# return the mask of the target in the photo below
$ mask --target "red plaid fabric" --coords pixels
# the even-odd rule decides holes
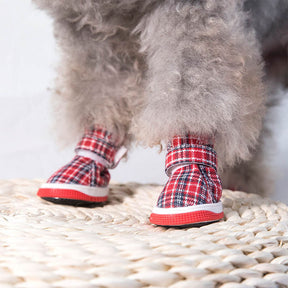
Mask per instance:
[[[110,178],[110,174],[107,168],[101,164],[94,161],[89,158],[76,155],[73,160],[53,174],[48,180],[47,183],[51,183],[74,184],[78,184],[93,187],[105,187],[109,184]]]
[[[185,165],[183,164],[200,163],[204,165],[212,166],[216,171],[217,163],[216,153],[212,144],[207,144],[203,145],[203,143],[207,143],[210,141],[205,141],[195,138],[192,136],[187,136],[185,137],[174,137],[172,141],[168,143],[167,152],[165,163],[165,167],[166,167],[165,171],[168,176],[170,176],[170,170],[178,164]]]
[[[112,137],[111,133],[103,129],[94,129],[92,130],[86,130],[84,137],[81,140],[76,147],[75,151],[84,150],[90,151],[96,154],[108,162],[108,168],[112,167],[114,164],[114,158],[117,151],[117,148],[113,143],[111,139]]]
[[[75,151],[76,155],[69,163],[54,173],[39,189],[37,193],[38,196],[48,201],[61,204],[77,205],[88,205],[107,201],[108,197],[108,186],[110,179],[110,173],[108,172],[108,168],[112,168],[116,166],[126,150],[118,147],[113,143],[111,135],[109,132],[103,129],[93,129],[86,131],[84,136],[78,144]]]
[[[222,185],[216,169],[217,165],[216,157],[216,153],[213,148],[213,145],[209,144],[205,141],[189,136],[183,137],[174,137],[172,141],[168,144],[168,152],[166,158],[166,173],[170,177],[159,197],[157,203],[157,207],[162,208],[167,208],[186,207],[196,205],[215,203],[219,202],[222,194]],[[176,169],[178,165],[180,168]]]
[[[114,157],[117,150],[111,140],[111,134],[107,131],[103,129],[94,129],[92,130],[86,130],[85,134],[76,147],[75,151],[86,150],[95,153],[106,161],[107,161],[109,167],[105,167],[104,165],[93,160],[87,157],[76,155],[73,160],[53,174],[46,183],[78,184],[94,187],[94,186],[103,187],[108,185],[110,178],[110,174],[107,168],[114,165]]]

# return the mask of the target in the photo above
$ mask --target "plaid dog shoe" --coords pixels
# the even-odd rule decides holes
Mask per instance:
[[[109,132],[102,129],[96,129],[92,130],[87,130],[81,141],[78,144],[75,150],[76,154],[72,161],[57,171],[50,177],[46,183],[42,185],[38,191],[37,195],[46,200],[56,203],[74,205],[84,205],[98,203],[107,201],[108,195],[108,186],[110,179],[110,174],[107,168],[114,168],[126,152],[126,148],[122,147],[120,149],[113,144],[111,140],[111,135]]]
[[[168,151],[166,156],[165,171],[169,179],[159,197],[157,202],[157,206],[154,208],[150,217],[150,223],[163,226],[178,226],[194,224],[198,224],[220,220],[223,216],[223,208],[220,200],[222,193],[222,187],[220,179],[217,173],[216,153],[212,145],[204,145],[203,142],[208,142],[198,140],[190,136],[184,137],[174,137],[171,143],[168,144]]]

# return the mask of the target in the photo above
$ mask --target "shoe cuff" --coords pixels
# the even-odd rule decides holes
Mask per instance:
[[[122,157],[126,154],[127,150],[124,146],[117,146],[113,143],[112,138],[112,134],[108,131],[103,129],[97,128],[99,129],[92,129],[86,130],[84,135],[76,147],[75,152],[77,155],[87,157],[103,165],[108,168],[115,168],[118,164]]]
[[[175,168],[179,168],[187,165],[194,164],[200,164],[204,165],[209,166],[217,170],[217,161],[216,152],[213,148],[213,141],[207,137],[205,138],[201,138],[189,135],[183,137],[177,136],[173,137],[172,141],[169,142],[167,146],[167,152],[165,164],[165,171],[168,176],[171,176]]]

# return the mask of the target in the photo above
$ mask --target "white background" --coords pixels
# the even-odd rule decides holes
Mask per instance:
[[[52,173],[71,159],[73,155],[73,146],[60,150],[56,143],[51,130],[50,92],[48,87],[52,87],[55,74],[54,70],[57,62],[57,52],[53,36],[51,21],[43,12],[36,9],[29,0],[0,0],[0,77],[0,129],[1,133],[0,160],[0,179],[19,178],[41,178],[46,179]],[[128,162],[121,162],[117,168],[111,171],[113,180],[122,182],[131,181],[135,182],[164,184],[167,178],[164,173],[164,167],[165,153],[159,154],[157,149],[143,149],[138,147],[131,150]],[[276,176],[276,193],[271,197],[288,203],[287,187],[288,183],[288,130],[287,126],[288,120],[288,94],[282,106],[277,108],[275,112],[276,119],[274,124],[275,138],[275,144],[270,152],[271,164]]]

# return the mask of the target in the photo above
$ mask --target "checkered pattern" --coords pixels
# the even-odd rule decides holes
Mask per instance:
[[[74,184],[78,184],[93,187],[105,187],[109,184],[110,176],[108,169],[99,163],[96,164],[94,160],[81,156],[75,156],[73,160],[53,174],[48,180],[47,183],[51,183]]]
[[[166,172],[169,177],[169,179],[158,199],[157,207],[162,208],[167,208],[186,207],[196,205],[215,203],[219,202],[222,194],[222,185],[216,169],[217,165],[216,158],[216,153],[213,148],[213,145],[207,143],[210,141],[197,139],[189,135],[185,137],[174,137],[172,141],[168,144],[168,150],[166,158]],[[182,167],[175,169],[178,166]]]
[[[117,150],[111,139],[112,137],[111,133],[103,129],[94,129],[92,130],[86,130],[85,134],[81,141],[80,141],[76,147],[75,151],[81,150],[85,150],[90,151],[96,154],[107,161],[109,165],[108,169],[114,165],[114,158],[117,151]]]
[[[73,160],[53,174],[46,183],[78,184],[93,187],[105,187],[108,185],[110,178],[110,174],[107,168],[108,168],[114,165],[114,157],[117,151],[111,140],[111,134],[107,131],[103,129],[95,129],[91,130],[87,130],[74,151],[83,150],[87,150],[96,154],[107,161],[109,167],[106,167],[102,164],[95,161],[87,157],[76,155]]]

